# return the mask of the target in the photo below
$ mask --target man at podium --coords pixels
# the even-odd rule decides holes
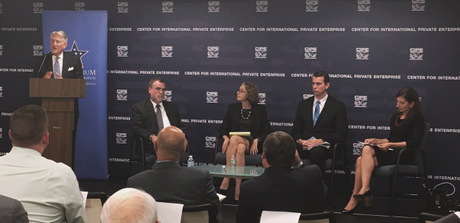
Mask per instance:
[[[34,68],[34,74],[39,78],[56,78],[60,79],[65,78],[78,78],[82,79],[83,77],[82,63],[81,62],[80,56],[76,55],[72,52],[63,52],[67,45],[68,37],[64,31],[53,31],[50,36],[50,46],[51,52],[37,59]]]

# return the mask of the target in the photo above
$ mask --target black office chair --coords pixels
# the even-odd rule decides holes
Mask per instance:
[[[427,175],[425,163],[425,156],[424,149],[426,140],[430,127],[430,123],[425,123],[424,135],[421,142],[418,148],[406,148],[401,150],[398,156],[397,164],[393,165],[386,165],[374,168],[372,175],[375,176],[382,176],[388,178],[390,194],[390,201],[389,214],[391,217],[393,213],[395,197],[394,190],[396,183],[397,176],[416,176],[424,178],[425,182],[426,188],[428,188]],[[413,151],[413,156],[411,164],[405,165],[400,164],[401,157],[409,151]],[[426,196],[426,200],[428,200],[428,190]]]
[[[209,203],[205,204],[204,204],[189,206],[184,206],[181,221],[181,223],[189,223],[202,222],[217,223],[217,217],[216,219],[217,214],[215,209],[213,205]]]
[[[330,204],[332,203],[333,187],[334,178],[335,172],[336,169],[341,168],[345,170],[346,184],[346,188],[348,184],[348,174],[346,162],[345,146],[345,142],[338,142],[340,143],[336,143],[329,149],[333,149],[333,153],[332,158],[326,160],[325,162],[325,166],[326,170],[330,170],[331,171],[329,190],[329,198]],[[305,167],[306,166],[311,165],[311,161],[308,159],[302,159],[302,161]]]

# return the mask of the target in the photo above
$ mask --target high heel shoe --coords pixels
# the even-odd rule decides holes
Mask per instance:
[[[350,210],[345,209],[345,207],[342,211],[342,214],[345,215],[349,215],[353,214],[355,210],[358,206],[360,204],[359,200],[358,202],[354,208]]]
[[[372,199],[373,195],[370,191],[371,190],[366,191],[365,193],[361,194],[357,194],[353,195],[353,198],[358,201],[360,202],[364,200],[364,202],[366,207],[370,207],[372,203]]]

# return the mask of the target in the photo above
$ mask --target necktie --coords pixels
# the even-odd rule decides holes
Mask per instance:
[[[53,77],[56,78],[57,78],[56,72],[57,73],[59,73],[57,74],[62,75],[60,71],[59,57],[56,57],[53,70],[54,71],[53,73]]]
[[[158,124],[159,131],[164,128],[163,123],[162,116],[161,107],[158,103],[156,106],[156,116]]]
[[[313,125],[315,125],[317,120],[319,116],[320,110],[320,101],[317,101],[316,104],[314,112],[313,123]]]

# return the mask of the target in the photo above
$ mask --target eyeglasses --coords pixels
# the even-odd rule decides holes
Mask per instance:
[[[248,93],[246,91],[238,90],[237,93]]]

